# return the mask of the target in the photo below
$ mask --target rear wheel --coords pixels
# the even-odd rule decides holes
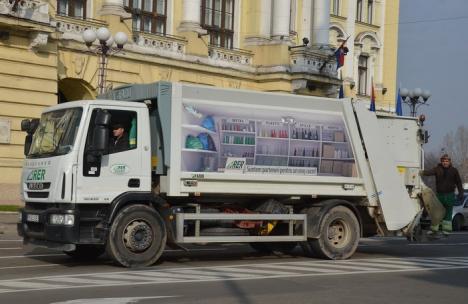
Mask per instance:
[[[455,216],[452,221],[452,230],[454,231],[458,231],[462,230],[463,226],[463,217],[459,214]]]
[[[75,250],[71,251],[64,251],[64,253],[71,257],[71,258],[82,261],[88,260],[92,260],[96,259],[100,256],[105,252],[105,246],[103,245],[95,245],[81,244],[77,244]]]
[[[154,208],[144,205],[132,205],[124,208],[114,220],[110,229],[107,245],[107,252],[115,261],[124,266],[129,267],[135,267],[148,266],[154,264],[163,252],[167,237],[164,223],[162,218]]]
[[[320,224],[320,234],[318,238],[308,240],[308,242],[304,245],[306,253],[314,255],[323,258],[337,260],[350,258],[354,253],[358,245],[360,233],[360,226],[358,220],[353,212],[348,208],[344,206],[336,206],[329,210],[323,217]]]

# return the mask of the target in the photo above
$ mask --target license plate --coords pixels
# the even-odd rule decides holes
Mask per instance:
[[[27,214],[27,221],[30,222],[39,222],[39,215],[37,214]]]
[[[42,183],[28,183],[27,186],[29,190],[43,190],[44,188],[44,184]]]

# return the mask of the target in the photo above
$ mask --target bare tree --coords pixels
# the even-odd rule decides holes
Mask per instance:
[[[445,135],[443,141],[443,146],[444,152],[448,153],[451,156],[453,164],[459,171],[463,182],[468,182],[468,129],[464,126],[459,126],[455,132],[450,132]]]
[[[431,169],[437,166],[439,162],[439,156],[437,153],[433,152],[427,152],[429,153],[425,153],[424,166],[425,169]],[[430,176],[423,176],[422,178],[425,184],[429,187],[434,191],[436,190],[435,183],[435,178],[434,178]]]
[[[440,155],[434,152],[430,152],[425,155],[425,168],[429,169],[435,167],[439,162],[439,158],[441,154],[446,153],[451,157],[453,166],[457,168],[464,183],[468,183],[468,128],[464,126],[459,126],[455,132],[451,131],[444,136],[440,150]],[[424,178],[425,183],[429,186],[434,189],[434,183],[433,179]]]

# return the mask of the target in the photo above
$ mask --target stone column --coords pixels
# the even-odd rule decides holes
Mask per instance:
[[[283,40],[289,40],[290,13],[291,5],[290,0],[273,0],[273,24],[272,35],[274,39]]]
[[[271,0],[260,0],[260,9],[259,13],[260,17],[259,28],[259,33],[262,38],[266,38],[269,39],[271,35],[271,23],[272,5]]]
[[[312,43],[313,45],[322,46],[329,46],[329,38],[330,16],[330,0],[315,0],[313,10]]]
[[[201,0],[183,0],[183,11],[182,20],[180,25],[178,29],[179,32],[196,32],[201,34],[205,34],[206,30],[202,29],[200,25],[201,19]]]
[[[311,42],[312,40],[312,9],[313,5],[312,1],[303,1],[302,4],[302,15],[301,22],[300,24],[301,28],[299,31],[299,38],[307,37]]]
[[[348,8],[346,24],[346,32],[350,37],[347,42],[346,45],[349,51],[347,56],[345,56],[345,63],[343,68],[344,70],[344,79],[345,83],[349,84],[353,83],[357,83],[357,78],[355,78],[355,68],[357,72],[357,61],[354,61],[355,54],[354,53],[355,45],[354,47],[355,30],[356,8],[356,1],[348,1]]]
[[[123,0],[104,0],[102,4],[101,11],[100,9],[99,13],[101,16],[106,15],[114,15],[119,16],[125,18],[129,18],[132,16],[128,13],[126,11],[125,13]]]

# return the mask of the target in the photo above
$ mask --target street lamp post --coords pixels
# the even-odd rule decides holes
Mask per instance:
[[[98,93],[101,94],[105,93],[106,87],[106,70],[108,58],[110,56],[121,51],[128,40],[128,38],[126,34],[122,32],[117,32],[114,37],[113,37],[108,29],[103,26],[96,31],[88,29],[83,32],[82,37],[88,48],[99,56],[98,88]],[[97,38],[100,44],[92,48],[93,43]],[[114,41],[117,47],[113,47]]]
[[[416,117],[416,113],[417,109],[420,105],[424,105],[430,97],[431,95],[430,91],[426,90],[422,90],[421,88],[416,88],[412,90],[409,90],[405,88],[404,88],[400,90],[400,95],[402,98],[403,102],[404,102],[410,106],[411,111],[411,115],[412,117]]]

